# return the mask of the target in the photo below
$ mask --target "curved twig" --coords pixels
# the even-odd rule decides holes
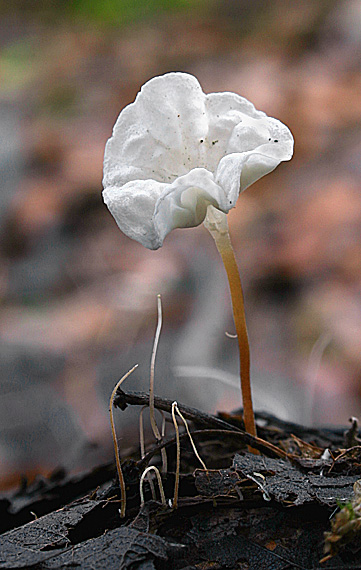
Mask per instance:
[[[259,450],[267,456],[274,457],[290,458],[289,454],[276,446],[258,437],[253,436],[245,431],[218,418],[182,404],[178,404],[179,409],[185,418],[192,421],[197,426],[202,427],[235,432],[239,433],[239,440],[243,443]],[[139,392],[126,392],[119,388],[113,404],[123,410],[129,405],[146,405],[149,401],[149,395]],[[172,408],[172,401],[166,398],[154,397],[155,407],[171,414]]]

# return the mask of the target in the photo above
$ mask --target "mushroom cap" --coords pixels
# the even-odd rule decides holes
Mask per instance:
[[[111,138],[107,141],[104,159],[103,198],[119,227],[124,233],[150,249],[158,249],[172,229],[196,226],[203,222],[210,204],[225,213],[235,206],[240,192],[277,167],[280,162],[291,159],[293,152],[293,138],[289,129],[279,121],[256,109],[247,99],[230,92],[204,94],[197,79],[192,75],[177,72],[155,77],[143,85],[134,102],[124,108],[116,121]]]

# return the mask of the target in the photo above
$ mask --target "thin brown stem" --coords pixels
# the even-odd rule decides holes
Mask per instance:
[[[241,386],[244,412],[244,421],[246,431],[252,435],[256,435],[256,431],[252,401],[250,377],[250,354],[248,336],[245,317],[244,302],[242,287],[239,273],[229,235],[225,236],[220,233],[219,238],[216,242],[217,248],[222,258],[227,273],[231,294],[233,312],[239,349],[240,361]]]
[[[205,226],[210,232],[215,241],[218,250],[222,258],[229,282],[232,304],[234,321],[237,335],[239,349],[240,365],[241,390],[242,394],[244,422],[246,431],[252,435],[256,436],[256,428],[252,400],[250,376],[250,354],[248,336],[245,315],[243,291],[239,272],[229,234],[227,219],[226,215],[210,206],[208,210]]]
[[[109,407],[110,419],[115,455],[116,464],[117,470],[121,493],[121,504],[120,515],[122,518],[125,516],[126,508],[126,489],[120,461],[119,450],[116,434],[113,411],[113,405],[115,396],[118,389],[123,382],[138,366],[137,364],[132,368],[118,381],[113,390],[110,398]]]

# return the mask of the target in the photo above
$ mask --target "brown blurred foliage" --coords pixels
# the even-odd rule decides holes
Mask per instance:
[[[141,18],[141,12],[102,21],[98,11],[93,19],[83,3],[78,14],[65,12],[58,3],[53,11],[45,1],[30,11],[28,3],[17,2],[4,11],[0,28],[0,170],[1,294],[0,347],[3,363],[0,381],[6,386],[0,401],[4,419],[0,425],[1,476],[6,477],[28,468],[49,469],[62,462],[74,468],[88,463],[83,457],[89,441],[99,443],[96,461],[111,454],[106,401],[115,382],[138,358],[142,363],[130,386],[146,389],[150,353],[156,315],[156,293],[162,293],[164,308],[164,351],[159,356],[158,389],[209,409],[234,406],[236,389],[172,376],[172,365],[192,365],[238,375],[235,348],[223,333],[232,327],[226,284],[211,241],[202,228],[174,232],[158,252],[147,251],[121,234],[101,200],[103,148],[120,109],[133,100],[141,84],[154,75],[178,69],[196,74],[205,91],[236,91],[289,126],[295,137],[295,157],[249,189],[228,217],[244,283],[258,405],[295,420],[316,423],[343,423],[360,411],[361,317],[361,261],[360,134],[361,106],[361,11],[358,1],[227,1],[198,2],[194,11],[180,3]],[[122,427],[124,437],[138,437],[132,420]],[[58,408],[60,421],[50,424]]]

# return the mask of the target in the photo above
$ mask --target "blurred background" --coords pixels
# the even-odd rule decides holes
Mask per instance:
[[[105,142],[121,109],[133,100],[141,85],[152,76],[171,71],[187,71],[197,76],[205,92],[232,90],[250,99],[259,109],[289,125],[296,139],[294,158],[244,192],[228,219],[244,286],[256,407],[307,425],[344,424],[361,410],[361,3],[357,0],[179,0],[14,0],[0,6],[0,487],[16,484],[22,474],[46,473],[60,465],[75,471],[113,458],[107,404],[115,383],[135,362],[140,364],[123,388],[148,391],[150,359],[157,315],[156,294],[162,294],[164,323],[156,365],[156,392],[207,411],[231,410],[239,406],[237,343],[224,333],[234,333],[227,282],[212,239],[203,227],[172,232],[161,249],[153,253],[127,238],[119,230],[101,199],[102,162]],[[138,440],[138,410],[117,411],[119,441],[123,452]]]

